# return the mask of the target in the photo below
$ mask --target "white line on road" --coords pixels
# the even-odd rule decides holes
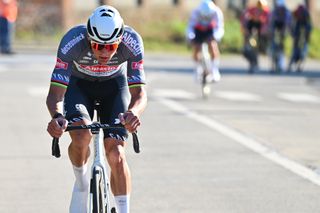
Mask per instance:
[[[48,91],[48,87],[29,87],[27,91],[29,95],[36,97],[45,97],[47,95]]]
[[[246,92],[232,91],[218,91],[214,93],[216,94],[215,95],[221,98],[233,101],[261,101],[261,97],[257,95],[250,93]]]
[[[225,136],[230,138],[240,144],[261,155],[279,165],[306,179],[319,186],[320,186],[320,176],[316,173],[310,169],[291,160],[281,155],[275,151],[263,145],[251,138],[219,122],[197,113],[189,109],[175,101],[165,98],[160,97],[156,99],[162,104],[166,106],[176,112],[183,114],[187,117],[193,120],[203,124],[212,129],[219,132]]]
[[[313,103],[320,103],[320,98],[319,98],[316,96],[310,94],[302,93],[279,93],[278,96],[280,98],[289,101],[298,103],[306,103],[304,102]]]
[[[187,99],[191,99],[191,100],[196,98],[196,95],[192,93],[183,90],[175,89],[157,89],[153,92],[155,96],[159,97],[176,98]]]

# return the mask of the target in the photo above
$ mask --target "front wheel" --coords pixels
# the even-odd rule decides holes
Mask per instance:
[[[210,82],[208,80],[208,76],[209,74],[207,70],[204,70],[204,71],[202,75],[202,80],[201,84],[202,96],[203,99],[207,99],[209,96],[211,92]]]
[[[104,194],[105,196],[104,189],[105,189],[104,184],[104,179],[102,171],[99,169],[95,168],[93,171],[90,187],[90,192],[92,195],[92,213],[106,213],[105,203],[106,203]]]

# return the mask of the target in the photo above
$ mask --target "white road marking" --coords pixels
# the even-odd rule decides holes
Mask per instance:
[[[278,96],[280,98],[291,102],[302,103],[320,103],[320,98],[316,96],[310,94],[304,93],[279,93]]]
[[[156,99],[162,104],[166,106],[176,112],[183,114],[187,117],[202,124],[203,124],[212,129],[219,132],[225,136],[230,138],[236,142],[259,154],[277,164],[306,179],[319,186],[320,186],[320,174],[318,174],[312,170],[304,166],[281,155],[274,150],[263,145],[251,138],[215,120],[202,115],[195,112],[189,109],[175,101],[165,98],[160,97]]]
[[[255,94],[245,92],[233,91],[219,91],[215,92],[215,95],[221,98],[233,101],[261,101],[261,97]]]
[[[196,98],[196,95],[192,93],[184,91],[185,90],[173,89],[157,89],[153,91],[153,94],[158,97],[173,98],[187,99],[191,99],[191,100]]]
[[[48,93],[49,88],[47,87],[30,87],[30,89],[29,87],[27,91],[28,93],[28,94],[34,97],[45,97]]]

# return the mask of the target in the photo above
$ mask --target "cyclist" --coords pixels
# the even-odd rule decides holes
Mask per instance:
[[[220,53],[218,43],[222,38],[224,34],[224,21],[223,14],[220,8],[211,0],[203,0],[192,12],[190,17],[187,29],[187,40],[191,43],[193,50],[193,59],[195,63],[195,75],[197,80],[199,80],[202,72],[202,66],[200,61],[201,55],[201,47],[203,42],[207,42],[208,46],[209,53],[211,57],[211,74],[208,75],[208,81],[220,81],[221,75],[219,69],[219,61]]]
[[[310,35],[312,30],[312,26],[310,14],[306,6],[302,4],[300,4],[293,13],[293,20],[291,28],[291,33],[293,40],[293,49],[292,53],[288,67],[288,72],[290,72],[294,63],[298,63],[297,72],[301,71],[300,63],[301,65],[301,63],[305,58],[308,52],[308,44],[310,39]]]
[[[60,43],[57,55],[57,61],[51,77],[51,83],[47,99],[47,106],[52,118],[48,125],[47,130],[52,137],[60,137],[66,128],[68,123],[73,125],[90,124],[92,119],[94,102],[99,100],[101,107],[101,122],[115,124],[122,123],[129,132],[135,132],[140,125],[140,117],[147,103],[147,98],[144,86],[145,80],[143,65],[143,59],[144,51],[142,39],[138,33],[130,27],[125,25],[117,9],[111,6],[104,5],[95,9],[85,25],[75,26],[65,34]],[[111,168],[111,187],[116,200],[117,213],[129,213],[129,203],[131,187],[131,181],[130,172],[126,160],[124,146],[128,136],[127,131],[117,130],[105,130],[104,135],[104,144],[108,162]],[[90,154],[89,145],[92,136],[89,130],[70,131],[71,141],[68,151],[75,175],[75,182],[70,207],[70,213],[85,213],[87,201],[89,180],[86,176],[87,170],[87,161]]]
[[[270,26],[271,48],[271,57],[274,57],[275,54],[279,54],[279,65],[280,71],[284,70],[285,64],[285,57],[283,49],[284,47],[284,40],[287,32],[290,28],[291,22],[291,12],[287,8],[285,4],[285,0],[276,0],[275,2],[275,6],[271,14]]]
[[[266,0],[258,0],[255,6],[249,7],[247,8],[241,16],[241,20],[242,32],[243,30],[245,44],[247,43],[249,39],[252,34],[254,29],[256,29],[258,33],[258,43],[259,49],[261,52],[265,52],[266,50],[268,38],[268,27],[270,15],[270,11]]]
[[[242,30],[244,37],[243,55],[248,61],[250,65],[249,73],[253,73],[259,70],[258,56],[259,52],[265,52],[267,44],[268,26],[270,11],[269,13],[269,8],[265,0],[258,0],[255,6],[249,7],[244,11],[240,18],[241,22]]]

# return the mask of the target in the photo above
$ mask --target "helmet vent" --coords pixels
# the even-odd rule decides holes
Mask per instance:
[[[107,9],[103,9],[99,11],[101,13],[101,17],[108,16],[108,17],[112,17],[114,15],[114,11],[110,10],[111,9],[105,10]]]

